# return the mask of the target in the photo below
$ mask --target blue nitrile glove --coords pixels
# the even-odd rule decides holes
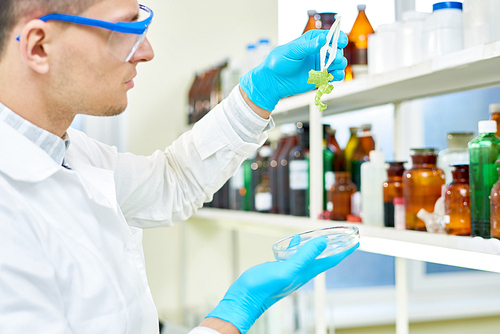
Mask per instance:
[[[320,57],[319,51],[326,43],[327,30],[311,30],[288,44],[277,47],[270,52],[263,62],[240,78],[240,85],[253,103],[265,110],[272,111],[281,98],[314,90],[315,85],[307,83],[309,75],[309,71],[313,69],[317,71],[321,70]],[[348,41],[346,34],[341,32],[339,37],[337,54],[335,59],[328,69],[336,81],[342,80],[344,76],[344,70],[347,65],[347,61],[343,56],[343,50],[346,46]]]
[[[346,251],[327,257],[319,259],[315,259],[327,246],[327,237],[318,237],[307,242],[292,256],[288,260],[281,262],[268,262],[253,267],[244,272],[230,287],[223,298],[215,309],[206,316],[219,318],[232,324],[243,334],[245,334],[265,310],[281,299],[299,288],[317,275],[335,266],[359,247],[359,243]]]

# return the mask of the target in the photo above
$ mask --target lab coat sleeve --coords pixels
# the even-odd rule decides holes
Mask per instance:
[[[113,169],[114,173],[117,201],[129,225],[141,228],[170,225],[187,219],[212,198],[214,193],[233,175],[244,160],[266,141],[270,121],[256,118],[253,112],[244,101],[239,90],[235,89],[227,98],[195,124],[192,130],[186,132],[163,152],[159,151],[148,157],[138,156],[128,153],[116,153],[116,149],[86,138],[84,145],[88,148],[92,164],[98,167]],[[239,124],[240,130],[235,132],[235,120],[228,117],[234,109],[240,115],[247,113],[249,116],[246,122],[260,123],[260,131],[255,131],[256,126],[246,126],[255,130],[245,133],[255,138],[254,142],[244,141],[239,134],[245,128],[245,124]],[[70,135],[73,144],[74,135]]]
[[[221,334],[221,333],[213,329],[205,327],[197,327],[193,329],[187,334]]]
[[[36,231],[36,223],[37,218],[29,213],[29,208],[21,207],[18,203],[22,203],[23,199],[19,198],[15,201],[10,198],[0,198],[0,244],[2,248],[0,255],[0,333],[37,333],[66,334],[72,333],[65,318],[63,298],[57,285],[56,273],[41,244],[39,238],[40,233]]]

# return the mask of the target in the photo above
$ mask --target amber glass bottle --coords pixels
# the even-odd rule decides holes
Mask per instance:
[[[500,104],[490,104],[489,109],[489,111],[491,115],[490,120],[492,120],[496,121],[497,125],[497,130],[495,134],[499,139],[500,137]]]
[[[433,148],[426,148],[422,149],[413,149],[412,156],[413,167],[409,170],[405,171],[403,175],[403,193],[406,216],[406,229],[413,230],[426,231],[426,224],[416,216],[421,208],[433,213],[436,200],[441,196],[441,189],[445,182],[445,175],[443,171],[436,166],[437,158],[437,150]]]
[[[364,162],[369,161],[369,153],[375,149],[375,143],[371,131],[371,125],[366,124],[361,126],[362,131],[359,135],[359,141],[357,146],[352,156],[351,167],[352,180],[356,185],[359,191],[361,191],[361,166]]]
[[[298,142],[298,138],[297,134],[292,134],[287,140],[280,154],[278,159],[277,174],[278,212],[280,214],[290,214],[290,198],[289,175],[289,155],[291,150],[296,146]]]
[[[471,234],[471,221],[470,198],[469,173],[469,165],[454,165],[454,169],[452,170],[453,180],[448,186],[445,193],[445,230],[447,234],[460,235],[466,236]]]
[[[490,224],[491,222],[490,230],[491,228],[490,234],[492,238],[500,239],[500,181],[497,181],[493,187],[491,192],[490,201]],[[496,164],[500,167],[500,160],[496,160]],[[500,168],[498,168],[499,178],[500,176]]]
[[[273,152],[269,160],[268,170],[269,178],[269,183],[271,188],[272,198],[272,204],[271,213],[279,213],[278,208],[278,198],[279,194],[278,189],[278,171],[279,157],[285,145],[288,138],[285,134],[279,141],[277,147]]]
[[[366,5],[358,5],[358,15],[348,36],[349,41],[347,54],[349,55],[348,62],[352,68],[355,78],[359,73],[363,73],[367,72],[367,68],[368,60],[367,56],[368,42],[368,35],[373,34],[374,31],[365,13]]]
[[[290,214],[297,216],[309,216],[309,124],[298,122],[297,127],[299,140],[298,141],[298,145],[290,151],[289,160],[289,172],[290,206]]]
[[[349,172],[336,172],[335,177],[335,183],[332,187],[328,192],[328,207],[331,208],[330,215],[330,220],[340,220],[344,221],[351,212],[351,197],[357,190],[356,185],[351,181]]]
[[[357,135],[357,133],[359,129],[358,127],[350,127],[349,129],[350,133],[350,137],[348,141],[344,150],[344,155],[346,166],[346,171],[351,172],[352,162],[352,157],[357,146],[358,146],[359,138]]]
[[[318,22],[320,17],[319,17],[318,13],[314,10],[308,10],[307,15],[308,13],[308,20],[306,25],[304,29],[302,34],[303,34],[310,30],[317,29],[317,22]]]
[[[394,227],[394,213],[395,215],[394,206],[394,198],[403,198],[403,186],[402,177],[405,169],[404,166],[404,162],[389,162],[389,167],[387,171],[388,179],[383,185],[384,211],[384,225],[387,227]]]

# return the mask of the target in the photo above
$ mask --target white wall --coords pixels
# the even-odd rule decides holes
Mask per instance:
[[[228,0],[206,1],[199,0],[185,1],[145,0],[141,2],[153,9],[155,16],[148,34],[149,39],[155,51],[156,57],[152,62],[138,65],[138,75],[135,81],[135,88],[129,92],[129,106],[126,112],[128,119],[128,150],[136,154],[148,155],[158,148],[162,150],[188,128],[186,110],[187,94],[195,72],[205,70],[228,57],[243,58],[246,45],[264,37],[269,38],[273,44],[277,44],[277,0]],[[161,318],[180,323],[182,317],[181,310],[180,273],[182,264],[179,257],[181,246],[179,241],[182,230],[180,226],[145,231],[144,246],[148,276],[153,295]]]

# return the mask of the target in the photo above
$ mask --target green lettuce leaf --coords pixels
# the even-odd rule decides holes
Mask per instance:
[[[328,82],[333,80],[333,76],[325,69],[323,71],[319,71],[311,70],[309,73],[309,77],[307,83],[315,85],[318,89],[315,96],[314,103],[318,107],[319,111],[323,111],[327,108],[326,104],[322,103],[321,98],[324,94],[328,94],[331,93],[334,87]]]

